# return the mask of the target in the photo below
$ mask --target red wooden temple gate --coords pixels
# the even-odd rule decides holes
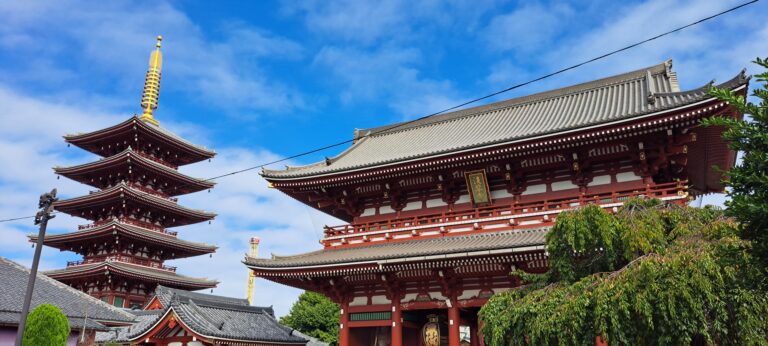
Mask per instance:
[[[614,212],[632,197],[654,197],[671,203],[686,204],[692,196],[721,191],[720,177],[711,166],[731,167],[736,156],[720,138],[721,129],[700,127],[700,119],[716,115],[740,117],[730,106],[705,94],[709,86],[681,92],[670,60],[655,66],[578,85],[436,116],[411,123],[355,131],[355,144],[339,155],[311,165],[262,172],[271,186],[312,207],[350,223],[339,227],[326,227],[322,250],[290,256],[274,256],[268,259],[246,257],[245,262],[259,277],[294,287],[320,292],[341,304],[341,345],[481,345],[477,311],[492,295],[520,285],[520,279],[509,274],[516,269],[538,274],[547,270],[545,236],[560,212],[593,203]],[[742,73],[719,86],[744,93],[749,79]]]

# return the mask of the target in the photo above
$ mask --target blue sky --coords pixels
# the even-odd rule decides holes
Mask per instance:
[[[490,0],[424,1],[348,1],[172,2],[103,2],[65,1],[0,2],[0,118],[0,219],[34,214],[37,195],[55,186],[65,198],[85,193],[88,188],[54,176],[50,168],[85,162],[96,158],[73,147],[69,149],[60,137],[68,132],[89,131],[117,123],[140,111],[138,105],[148,57],[156,35],[163,34],[164,67],[158,119],[161,125],[193,141],[218,150],[218,158],[181,169],[187,174],[209,177],[350,138],[354,130],[418,117],[567,66],[734,6],[741,1],[674,1],[510,2]],[[246,272],[240,262],[252,235],[262,237],[261,255],[288,254],[317,249],[321,225],[339,223],[274,191],[253,171],[220,180],[214,191],[181,197],[183,204],[220,213],[215,222],[178,229],[183,238],[217,244],[221,248],[215,256],[171,261],[183,274],[220,279],[222,283],[214,293],[244,297]],[[768,55],[768,3],[763,2],[652,43],[496,98],[501,99],[576,83],[653,65],[672,57],[683,89],[699,87],[713,79],[723,82],[749,66],[754,57]],[[34,230],[30,220],[0,224],[0,254],[29,265],[32,251],[24,235]],[[279,316],[286,312],[299,291],[258,280],[256,304],[274,305]],[[56,269],[77,256],[46,247],[41,268]],[[51,221],[52,233],[68,232],[85,221],[62,215]],[[307,164],[336,153],[342,148],[293,161]],[[704,203],[718,203],[722,197],[709,197]]]

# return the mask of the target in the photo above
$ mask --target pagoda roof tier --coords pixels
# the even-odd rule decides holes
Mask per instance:
[[[194,144],[159,126],[141,120],[134,116],[121,123],[107,128],[91,132],[66,135],[64,137],[65,141],[95,154],[105,157],[110,156],[130,146],[136,147],[138,142],[143,142],[152,147],[163,152],[162,160],[172,165],[178,166],[197,162],[214,157],[216,152]]]
[[[129,147],[118,154],[92,162],[70,167],[54,167],[55,173],[87,185],[102,189],[107,188],[110,183],[110,179],[102,179],[111,175],[115,176],[122,175],[122,179],[130,179],[127,177],[144,175],[157,176],[166,179],[167,186],[165,186],[162,193],[169,196],[174,196],[186,194],[212,188],[216,183],[191,177],[181,173],[177,170],[152,160]]]
[[[63,269],[48,271],[44,272],[45,275],[65,283],[72,281],[78,281],[91,278],[95,280],[100,279],[108,275],[120,276],[136,280],[155,283],[170,287],[189,290],[196,290],[216,287],[219,282],[214,280],[210,280],[203,278],[194,278],[177,274],[169,270],[157,269],[135,264],[113,261],[100,262],[69,266]]]
[[[123,182],[108,189],[97,191],[84,196],[59,201],[54,204],[55,210],[94,221],[107,216],[106,212],[113,210],[126,212],[127,202],[139,208],[155,212],[155,218],[160,222],[162,227],[174,227],[206,221],[214,218],[216,214],[210,212],[186,208],[168,199],[156,196],[152,194],[138,190]]]
[[[538,142],[548,138],[572,132],[598,127],[608,127],[650,116],[658,115],[713,99],[706,92],[713,83],[688,91],[680,91],[676,74],[671,68],[672,64],[670,60],[654,66],[602,79],[545,92],[438,115],[415,121],[355,131],[354,144],[339,155],[313,164],[278,170],[263,169],[262,175],[270,181],[298,180],[344,174],[350,172],[457,153],[465,151],[523,142]],[[748,77],[743,72],[718,87],[729,89],[734,89],[747,83]]]
[[[385,264],[457,258],[499,254],[507,250],[523,251],[536,250],[542,250],[545,243],[545,235],[549,231],[548,227],[534,229],[494,232],[449,236],[419,240],[398,242],[364,246],[333,249],[325,249],[307,253],[290,256],[274,256],[270,259],[246,257],[244,263],[252,269],[263,271],[275,271],[308,270],[314,268],[323,268],[367,264],[378,266]]]
[[[83,243],[96,242],[102,243],[107,239],[112,242],[115,237],[120,237],[123,241],[127,240],[133,243],[145,243],[149,245],[166,249],[163,260],[183,258],[216,252],[217,247],[213,245],[182,240],[173,235],[151,230],[117,221],[112,221],[75,232],[60,234],[50,234],[45,237],[44,244],[64,251],[72,251],[82,255],[82,247]],[[37,235],[29,235],[30,241],[37,242]]]

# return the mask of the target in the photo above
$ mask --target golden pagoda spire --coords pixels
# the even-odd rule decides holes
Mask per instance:
[[[162,54],[160,51],[162,36],[157,36],[156,48],[150,55],[149,62],[149,66],[146,77],[141,102],[143,113],[140,118],[143,121],[151,123],[155,125],[159,125],[159,122],[153,117],[153,112],[158,106],[162,65]]]

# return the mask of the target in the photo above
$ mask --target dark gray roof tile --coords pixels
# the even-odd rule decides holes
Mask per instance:
[[[280,268],[335,264],[344,264],[373,261],[383,261],[402,258],[472,252],[479,251],[517,248],[521,247],[543,245],[548,228],[481,233],[467,235],[456,235],[420,240],[401,241],[367,246],[358,246],[335,249],[325,249],[307,253],[290,256],[274,256],[270,259],[246,257],[244,264],[252,267],[263,268]]]
[[[680,93],[675,73],[671,69],[671,60],[647,68],[564,88],[438,115],[408,123],[402,123],[355,131],[355,143],[339,155],[329,160],[308,165],[278,170],[263,169],[262,176],[273,179],[294,179],[354,170],[492,145],[513,142],[541,136],[548,136],[574,129],[626,120],[652,113],[688,105],[707,98],[705,87]],[[719,86],[731,89],[747,82],[747,78],[743,73]]]
[[[43,303],[56,304],[69,319],[71,328],[81,328],[87,311],[88,319],[86,328],[99,327],[103,330],[104,326],[94,322],[123,323],[129,323],[134,320],[135,316],[121,309],[112,306],[44,275],[38,273],[31,304],[31,310]],[[29,269],[0,256],[0,292],[0,324],[17,325],[29,276]]]
[[[303,345],[310,339],[298,335],[290,328],[282,325],[275,319],[272,307],[260,307],[248,305],[246,300],[191,292],[163,287],[158,287],[155,293],[165,308],[137,316],[137,323],[129,327],[119,327],[112,331],[97,333],[97,342],[127,342],[132,341],[141,336],[149,330],[171,309],[176,313],[183,323],[195,332],[206,337],[241,340],[255,342],[276,342],[298,344]]]

